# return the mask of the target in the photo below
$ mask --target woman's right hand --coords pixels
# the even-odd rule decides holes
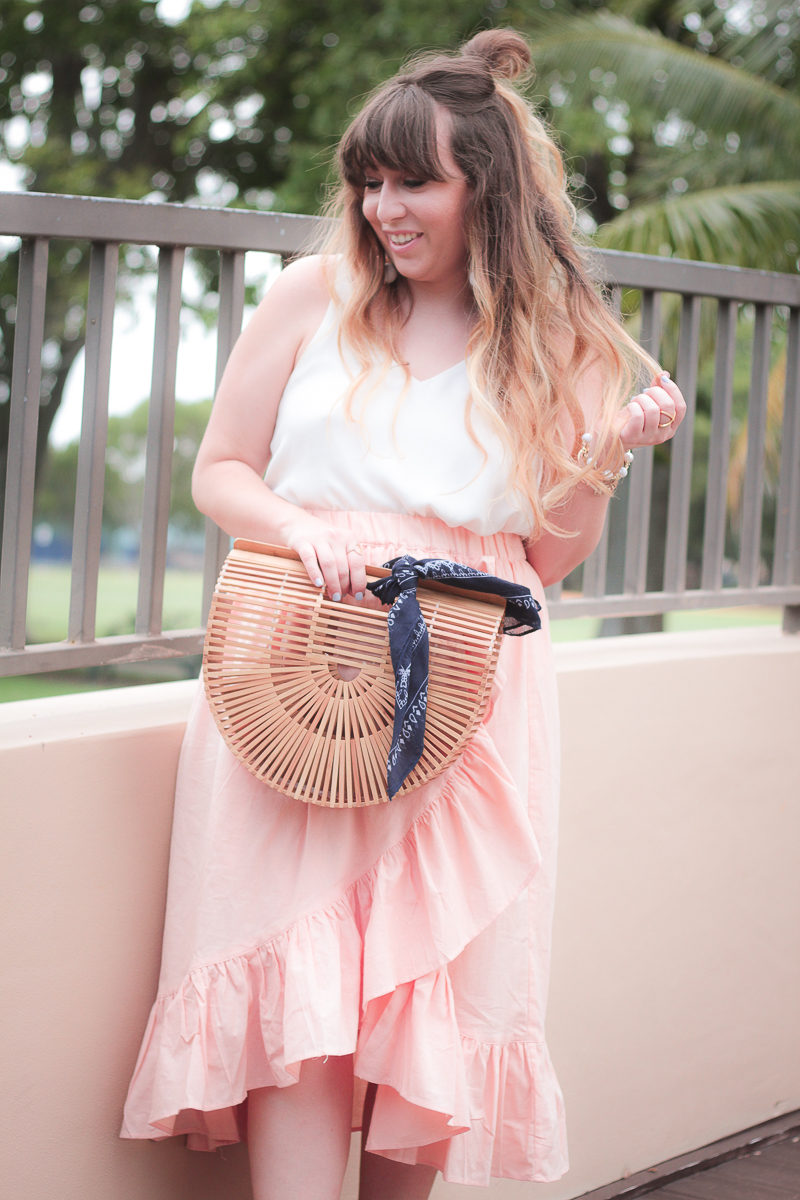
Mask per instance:
[[[367,579],[363,552],[353,536],[326,526],[324,522],[315,518],[304,516],[294,525],[283,530],[283,539],[288,547],[298,554],[313,584],[325,588],[330,598],[337,602],[348,596],[360,602],[365,598]]]

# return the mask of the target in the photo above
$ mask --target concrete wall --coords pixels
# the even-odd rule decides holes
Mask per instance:
[[[800,1105],[800,1032],[795,1015],[800,982],[797,930],[800,926],[800,640],[770,629],[709,635],[660,635],[557,647],[564,747],[561,862],[549,1028],[550,1044],[567,1100],[573,1169],[563,1182],[548,1186],[498,1182],[489,1191],[437,1184],[436,1200],[472,1196],[562,1200]],[[246,1161],[240,1146],[222,1156],[192,1155],[177,1142],[136,1144],[117,1140],[121,1105],[156,981],[173,785],[178,747],[192,684],[167,685],[7,705],[0,709],[0,785],[4,857],[0,994],[4,1055],[0,1135],[4,1188],[24,1200],[247,1200]],[[351,1175],[345,1200],[355,1196]]]

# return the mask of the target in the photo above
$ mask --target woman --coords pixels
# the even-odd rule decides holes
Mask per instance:
[[[555,685],[546,631],[503,646],[490,714],[456,763],[437,779],[389,804],[344,813],[302,805],[256,782],[227,751],[200,696],[189,724],[180,765],[161,984],[126,1107],[126,1136],[190,1135],[190,1144],[209,1149],[247,1135],[256,1200],[338,1198],[348,1152],[354,1078],[367,1084],[360,1200],[426,1197],[438,1169],[450,1181],[486,1185],[492,1176],[549,1181],[566,1170],[562,1104],[543,1035],[553,888],[558,765]],[[621,330],[595,294],[578,250],[558,153],[529,107],[509,84],[530,64],[527,44],[511,30],[479,33],[457,55],[420,58],[374,95],[341,140],[338,250],[292,263],[269,291],[231,356],[194,472],[195,502],[230,534],[290,546],[333,600],[367,604],[365,565],[400,555],[447,557],[530,586],[536,596],[589,555],[600,536],[609,497],[627,470],[631,449],[671,438],[686,411],[679,389]],[[644,370],[651,381],[626,404]]]

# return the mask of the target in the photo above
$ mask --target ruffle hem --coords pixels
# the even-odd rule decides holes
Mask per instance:
[[[193,968],[178,990],[158,997],[150,1017],[126,1105],[122,1137],[157,1138],[186,1134],[192,1149],[212,1150],[241,1140],[245,1134],[242,1104],[251,1088],[293,1085],[306,1058],[353,1054],[355,1076],[379,1085],[366,1148],[396,1160],[434,1164],[447,1182],[486,1185],[492,1176],[546,1182],[560,1177],[567,1167],[563,1101],[544,1041],[484,1042],[460,1028],[447,965],[522,892],[537,870],[539,854],[528,817],[505,767],[484,727],[474,735],[458,762],[430,786],[438,792],[397,843],[388,849],[334,903],[301,918],[277,936],[239,955]]]

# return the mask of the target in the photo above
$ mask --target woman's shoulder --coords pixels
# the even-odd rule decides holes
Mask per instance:
[[[294,260],[282,269],[270,287],[265,299],[285,305],[293,305],[301,309],[307,306],[327,306],[335,294],[335,281],[337,273],[337,262],[335,256],[327,255],[309,255]]]
[[[284,345],[293,346],[298,354],[321,323],[334,295],[333,284],[336,274],[336,264],[330,256],[314,255],[296,259],[280,271],[261,301],[251,323],[253,333],[258,337],[280,327]]]

